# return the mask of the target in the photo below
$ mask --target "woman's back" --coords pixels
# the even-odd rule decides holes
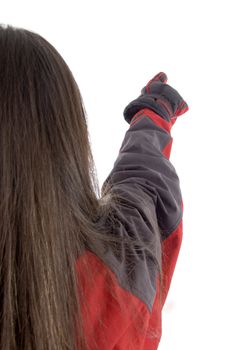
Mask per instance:
[[[174,121],[164,119],[163,112],[157,113],[149,108],[140,108],[139,114],[133,106],[131,119],[125,111],[125,118],[130,125],[111,173],[106,180],[100,195],[89,140],[84,105],[77,85],[70,70],[55,48],[39,35],[24,29],[0,26],[0,189],[1,193],[0,216],[0,349],[9,350],[20,349],[35,350],[76,349],[80,350],[109,349],[154,349],[158,344],[161,333],[161,309],[166,297],[181,241],[182,231],[182,202],[177,175],[169,160],[171,144],[170,129]],[[162,81],[161,73],[156,79]]]

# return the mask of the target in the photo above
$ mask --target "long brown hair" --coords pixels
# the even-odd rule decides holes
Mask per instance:
[[[70,70],[64,60],[52,45],[40,35],[28,30],[9,26],[0,26],[0,349],[9,350],[19,349],[38,350],[76,349],[81,350],[86,348],[85,337],[83,332],[77,271],[75,265],[76,260],[88,247],[95,246],[97,253],[100,240],[110,245],[117,241],[117,237],[109,236],[107,223],[110,216],[113,200],[110,189],[101,195],[91,150],[85,109],[78,86]],[[155,259],[160,267],[160,257],[157,250]]]

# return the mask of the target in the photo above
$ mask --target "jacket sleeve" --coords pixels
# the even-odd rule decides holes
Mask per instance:
[[[106,194],[109,189],[121,197],[122,202],[118,204],[115,213],[119,223],[115,228],[115,233],[124,236],[136,237],[147,242],[154,242],[154,233],[153,229],[154,225],[158,225],[161,234],[162,250],[162,264],[163,284],[162,305],[164,304],[169,288],[176,263],[182,239],[182,219],[183,207],[179,179],[175,169],[169,160],[173,140],[170,133],[172,123],[166,121],[157,114],[149,109],[145,108],[138,112],[131,121],[129,129],[126,133],[117,158],[115,162],[112,170],[102,186],[102,193]],[[143,264],[134,274],[131,287],[139,297],[143,296],[145,301],[152,312],[155,295],[152,291],[155,283],[155,274],[151,265],[145,258]],[[124,273],[122,270],[120,280],[124,280]],[[145,280],[146,276],[150,279],[149,283]],[[124,266],[121,261],[120,267]]]
[[[182,201],[179,182],[175,169],[169,160],[172,142],[170,131],[172,125],[154,112],[148,109],[143,109],[134,116],[126,133],[113,168],[102,187],[103,201],[109,198],[113,211],[114,219],[107,223],[107,233],[120,237],[117,253],[112,248],[112,244],[100,245],[104,249],[99,257],[94,247],[79,260],[80,282],[84,292],[83,310],[85,329],[90,350],[94,350],[97,343],[97,349],[106,350],[112,349],[125,350],[156,350],[160,341],[162,325],[161,318],[161,312],[170,284],[181,242],[182,234]],[[129,251],[125,238],[148,244],[156,249],[157,244],[162,242],[162,262],[163,288],[161,294],[160,281],[157,277],[157,269],[151,257],[148,249],[136,249],[136,245],[130,245]],[[90,269],[95,277],[92,285],[87,284],[83,262],[87,260],[91,264]],[[159,242],[155,240],[155,232],[159,227]],[[109,289],[109,284],[112,280],[112,285],[113,295]],[[114,194],[121,198],[115,201]]]

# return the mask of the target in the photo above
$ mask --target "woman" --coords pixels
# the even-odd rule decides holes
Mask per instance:
[[[112,171],[104,183],[100,194],[90,147],[84,106],[78,86],[69,68],[54,47],[38,34],[21,28],[0,26],[0,189],[1,193],[0,212],[0,348],[5,350],[22,349],[30,350],[85,349],[122,349],[157,349],[161,335],[161,313],[170,284],[182,238],[182,201],[178,178],[169,158],[172,141],[170,130],[177,117],[187,111],[188,107],[178,92],[167,84],[167,76],[163,73],[157,74],[143,89],[140,96],[129,104],[124,111],[124,118],[130,124]]]

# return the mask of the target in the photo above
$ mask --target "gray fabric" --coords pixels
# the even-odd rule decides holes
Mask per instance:
[[[165,131],[156,125],[150,118],[144,116],[133,124],[126,133],[117,158],[111,172],[105,181],[102,188],[104,190],[106,186],[110,186],[111,190],[119,195],[122,200],[114,207],[115,224],[112,228],[112,232],[117,235],[122,237],[122,244],[120,256],[116,256],[110,248],[106,248],[103,260],[116,274],[120,285],[134,294],[144,301],[151,312],[155,297],[156,289],[155,291],[156,271],[154,263],[146,252],[130,251],[130,258],[126,258],[126,245],[124,241],[124,237],[136,238],[148,242],[154,242],[153,227],[159,226],[162,240],[166,239],[174,230],[178,225],[182,216],[181,201],[181,195],[179,181],[175,169],[171,163],[161,152],[171,139],[171,136]],[[129,280],[130,285],[125,281]]]

